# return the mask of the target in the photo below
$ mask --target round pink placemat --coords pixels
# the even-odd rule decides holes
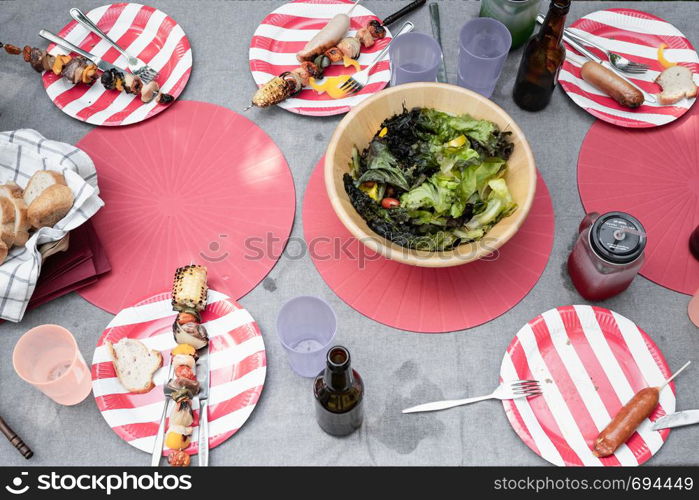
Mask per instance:
[[[656,129],[628,131],[597,120],[589,130],[582,145],[578,161],[578,186],[582,202],[587,212],[625,211],[639,219],[648,233],[644,264],[640,272],[645,277],[667,288],[690,295],[699,288],[699,262],[691,255],[688,243],[690,235],[699,222],[699,108],[695,106],[685,116],[670,124]]]
[[[97,167],[101,193],[106,205],[92,220],[113,268],[95,284],[78,292],[87,300],[102,309],[115,313],[143,297],[169,288],[174,270],[179,266],[192,262],[206,265],[209,269],[209,286],[237,299],[249,292],[268,274],[281,254],[291,231],[295,210],[295,196],[293,179],[282,153],[269,136],[248,119],[223,107],[197,101],[178,101],[168,113],[133,126],[94,129],[76,145],[90,155]]]
[[[533,288],[546,266],[553,245],[554,223],[553,209],[547,187],[539,175],[537,186],[537,193],[529,215],[518,233],[499,250],[499,255],[494,260],[481,260],[456,267],[436,269],[411,266],[389,260],[369,250],[346,230],[332,209],[323,180],[323,160],[321,159],[312,175],[304,197],[303,212],[304,233],[312,260],[325,282],[346,303],[369,318],[391,327],[424,333],[440,333],[461,330],[482,324],[495,318],[512,308]]]

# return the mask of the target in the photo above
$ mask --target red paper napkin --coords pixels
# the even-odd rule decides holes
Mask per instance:
[[[95,230],[89,221],[71,232],[68,250],[53,255],[45,259],[38,282],[28,307],[33,308],[88,285],[96,282],[98,276],[112,270]]]

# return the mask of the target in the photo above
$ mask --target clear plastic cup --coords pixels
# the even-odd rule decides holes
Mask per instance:
[[[436,82],[438,68],[442,61],[442,51],[438,42],[432,37],[423,33],[410,32],[400,35],[393,40],[389,48],[389,54],[392,72],[390,82],[392,86],[414,82]]]
[[[277,333],[282,344],[287,352],[289,364],[294,372],[303,377],[315,377],[324,369],[327,350],[332,343],[336,334],[337,322],[335,313],[328,303],[318,297],[308,296],[300,296],[286,302],[278,313],[277,322]]]
[[[510,33],[506,26],[497,20],[483,17],[473,19],[464,24],[460,31],[459,38],[459,57],[457,73],[457,84],[489,98],[492,94],[511,46],[512,38]]]
[[[90,371],[85,362],[80,352],[76,341],[70,331],[58,325],[47,324],[38,326],[27,331],[17,342],[14,349],[12,359],[14,368],[19,377],[39,390],[59,404],[66,405],[75,405],[84,400],[90,393],[92,388]]]

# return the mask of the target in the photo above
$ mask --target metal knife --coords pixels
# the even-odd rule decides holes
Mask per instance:
[[[592,61],[601,65],[605,68],[613,72],[640,91],[643,95],[645,101],[653,103],[657,102],[656,98],[639,87],[627,78],[618,70],[607,61],[601,59],[574,40],[564,32],[563,39],[576,50]]]
[[[84,50],[59,36],[52,33],[46,30],[40,30],[39,36],[64,48],[80,55],[91,61],[94,64],[103,72],[115,69],[122,73],[127,73],[130,72],[126,69],[105,61],[99,57]]]
[[[441,35],[441,28],[439,6],[437,2],[432,2],[429,6],[432,30],[434,38],[435,38],[440,46],[442,46]],[[444,57],[442,57],[442,60],[439,66],[437,76],[437,81],[441,83],[448,83]]]
[[[699,423],[699,409],[687,410],[674,413],[662,417],[655,422],[652,427],[652,430],[658,430],[667,428],[671,428],[695,424]]]
[[[200,384],[200,391],[198,395],[199,403],[199,418],[198,441],[198,466],[209,466],[209,432],[208,409],[208,404],[210,380],[209,353],[208,345],[198,351],[199,358],[197,362],[197,373]]]

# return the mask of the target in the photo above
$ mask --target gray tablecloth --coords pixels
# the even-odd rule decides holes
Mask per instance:
[[[211,452],[213,465],[543,465],[547,463],[531,451],[512,431],[499,401],[490,401],[448,412],[402,416],[398,410],[410,404],[444,397],[453,398],[486,393],[495,387],[504,350],[521,325],[550,307],[583,302],[572,286],[563,265],[583,213],[576,186],[576,163],[580,145],[593,120],[558,89],[549,108],[535,115],[519,110],[510,98],[521,49],[510,56],[493,98],[514,118],[527,135],[542,174],[552,194],[556,217],[555,243],[549,263],[537,286],[522,302],[501,317],[471,330],[439,335],[427,335],[393,330],[368,319],[347,306],[326,286],[307,256],[297,260],[285,255],[262,284],[241,300],[261,326],[267,347],[269,372],[260,402],[246,425],[231,439]],[[16,340],[26,330],[41,323],[58,323],[73,331],[86,358],[90,360],[97,339],[112,316],[72,294],[29,312],[21,324],[0,324],[0,413],[36,452],[31,465],[146,465],[148,456],[123,442],[105,423],[91,397],[76,407],[60,407],[19,379],[12,369],[11,354]],[[291,373],[273,327],[280,303],[299,294],[316,294],[328,300],[336,310],[339,322],[338,342],[351,348],[355,366],[366,382],[366,419],[361,431],[341,440],[323,434],[314,420],[310,382]],[[283,1],[149,0],[180,23],[190,38],[194,56],[194,70],[182,98],[211,102],[238,111],[247,105],[254,86],[248,70],[247,45],[258,23]],[[635,321],[655,339],[672,367],[678,367],[690,357],[699,363],[699,332],[686,317],[687,296],[666,289],[639,276],[628,291],[604,304]],[[32,127],[51,139],[75,143],[93,127],[67,117],[50,103],[37,75],[25,65],[0,54],[0,130]],[[288,160],[297,189],[299,215],[306,183],[339,119],[302,117],[277,109],[251,111],[247,114],[275,140]],[[87,11],[105,1],[0,0],[0,42],[42,45],[37,33],[42,28],[57,31],[70,19],[67,10],[73,5]],[[575,2],[569,15],[569,21],[601,8],[624,7],[643,9],[671,21],[696,44],[699,4],[690,2]],[[455,81],[458,27],[478,13],[479,2],[443,0],[441,4],[444,50],[451,83]],[[650,465],[699,464],[696,448],[698,427],[675,430]],[[678,409],[699,408],[696,366],[678,380]],[[382,18],[401,7],[406,1],[365,0],[361,3]],[[0,441],[0,463],[18,465],[26,462],[5,443]],[[418,30],[430,32],[428,12],[426,7],[411,16]],[[302,222],[298,215],[292,237],[302,239]]]

